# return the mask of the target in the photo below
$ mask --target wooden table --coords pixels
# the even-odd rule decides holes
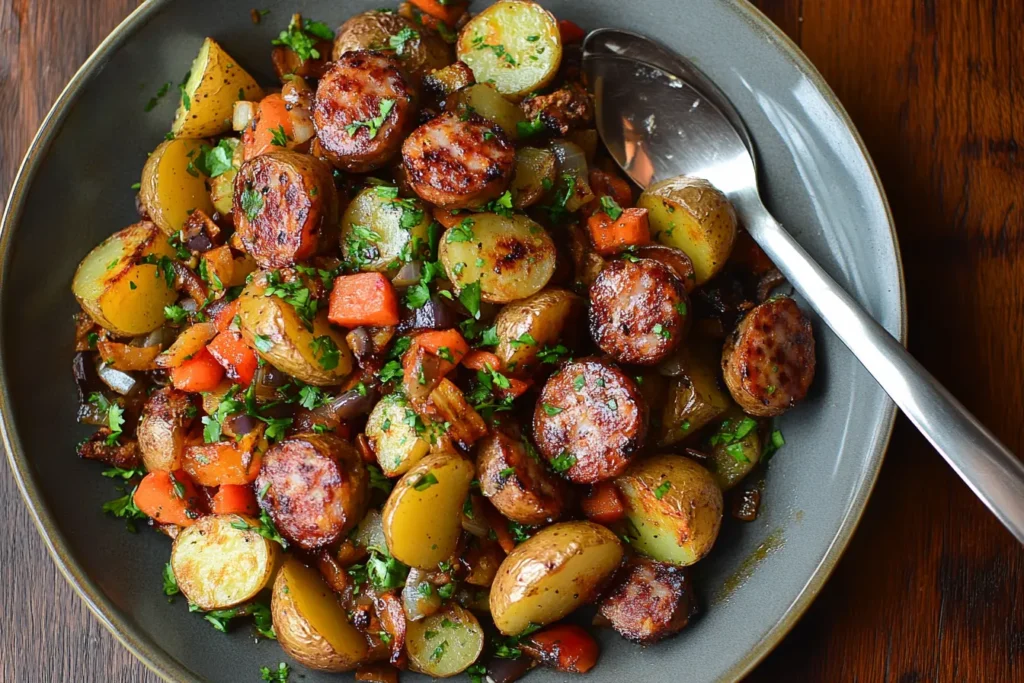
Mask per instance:
[[[911,350],[1016,453],[1024,448],[1024,296],[1024,134],[1024,2],[992,0],[760,0],[756,3],[795,40],[832,86],[858,126],[882,175],[899,229],[909,295]],[[828,585],[797,627],[749,680],[756,681],[1010,682],[1024,680],[1024,552],[902,417],[873,497],[857,533]],[[15,681],[147,681],[156,680],[94,620],[49,560],[3,462],[0,486],[0,679]],[[17,166],[37,126],[66,82],[95,46],[137,3],[133,0],[0,0],[0,197],[6,198]]]

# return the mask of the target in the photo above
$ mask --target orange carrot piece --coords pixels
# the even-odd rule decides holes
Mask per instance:
[[[340,326],[350,328],[362,326],[393,326],[399,323],[399,304],[393,285],[382,273],[368,272],[337,277],[331,293],[328,318],[330,322]]]
[[[207,348],[209,352],[225,369],[229,378],[236,380],[246,386],[250,384],[258,367],[258,359],[256,353],[244,342],[240,333],[228,330],[219,333],[210,343]]]
[[[457,365],[470,350],[468,344],[459,332],[454,329],[442,330],[425,332],[415,337],[414,342],[432,354],[449,361]],[[446,353],[442,350],[446,348],[451,358],[444,358]]]
[[[232,325],[235,317],[238,313],[239,309],[239,301],[236,299],[220,309],[214,318],[214,321],[217,331],[223,333]]]
[[[186,526],[192,525],[199,515],[195,510],[198,498],[196,489],[189,477],[183,472],[154,471],[147,474],[140,482],[133,495],[133,502],[139,510],[159,523]]]
[[[257,111],[252,123],[247,127],[243,135],[244,151],[244,159],[248,160],[267,152],[283,148],[277,147],[273,144],[276,131],[279,136],[282,127],[285,135],[290,138],[293,133],[293,126],[286,102],[280,94],[274,93],[267,96],[259,103]]]
[[[522,645],[527,654],[539,660],[543,664],[564,672],[577,673],[587,673],[596,663],[601,650],[595,639],[583,628],[574,624],[556,624],[528,636]]]
[[[563,44],[572,44],[582,42],[586,34],[584,30],[571,20],[558,20],[558,26]]]
[[[625,515],[625,507],[621,492],[612,482],[601,482],[592,486],[590,492],[582,502],[582,508],[588,519],[601,524],[612,524],[622,519]]]
[[[224,369],[213,356],[208,349],[204,347],[191,358],[171,371],[171,380],[174,387],[182,391],[197,393],[210,391],[217,387],[225,373]]]
[[[217,514],[241,514],[256,515],[260,512],[255,494],[251,485],[235,485],[227,484],[219,487],[212,501],[212,513]]]
[[[454,27],[458,21],[465,12],[468,6],[469,2],[448,2],[443,4],[438,0],[409,0],[412,4],[425,13],[444,22],[450,27]]]
[[[485,370],[488,365],[492,370],[503,371],[503,365],[499,357],[493,353],[486,351],[475,349],[468,352],[462,359],[462,365],[469,369],[479,371]]]
[[[262,464],[262,454],[258,447],[261,445],[264,428],[262,424],[238,441],[224,441],[208,444],[193,444],[185,448],[182,466],[195,482],[203,486],[245,485],[250,484],[257,478]]]
[[[597,212],[588,219],[588,228],[596,251],[603,255],[609,255],[617,253],[630,246],[639,246],[650,242],[650,231],[648,213],[647,209],[630,208],[623,210],[622,215],[614,222],[605,212]]]

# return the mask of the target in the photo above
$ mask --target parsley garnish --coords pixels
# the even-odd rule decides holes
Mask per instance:
[[[340,350],[331,337],[325,335],[314,338],[310,344],[311,349],[315,358],[324,370],[332,370],[338,367],[340,356]]]
[[[390,37],[388,43],[390,49],[395,51],[397,57],[405,57],[406,50],[408,42],[419,38],[419,34],[416,30],[406,27],[396,34]]]
[[[566,451],[564,451],[551,460],[551,466],[554,471],[558,473],[564,473],[575,465],[577,461],[576,457],[570,454]]]
[[[420,477],[414,482],[410,482],[410,485],[417,491],[423,492],[435,484],[439,483],[436,477],[432,472],[428,472],[427,474]]]
[[[537,343],[533,336],[527,332],[524,332],[519,338],[508,341],[513,348],[517,349],[523,346],[535,346]]]
[[[232,159],[238,142],[230,138],[224,138],[214,147],[203,145],[200,160],[201,171],[211,178],[217,177],[233,168]]]
[[[600,199],[600,204],[604,212],[613,220],[617,220],[622,215],[623,211],[620,205],[610,196],[602,196]]]
[[[517,122],[517,133],[519,138],[528,138],[545,131],[547,127],[539,114],[532,121],[521,121]]]
[[[272,137],[271,144],[282,148],[286,147],[290,137],[285,132],[283,125],[280,125],[271,131]]]
[[[171,86],[172,86],[172,82],[165,82],[156,93],[147,103],[144,108],[144,111],[148,113],[154,109],[162,98],[168,93]]]
[[[308,288],[298,279],[288,282],[283,281],[280,271],[275,270],[268,273],[267,278],[267,286],[264,292],[264,297],[277,296],[293,307],[307,328],[312,330],[312,322],[317,313],[318,303]]]
[[[448,230],[445,236],[446,243],[455,243],[472,241],[475,237],[474,233],[472,229],[475,223],[472,218],[466,217],[456,226],[454,226]]]
[[[569,349],[563,345],[559,345],[552,347],[545,345],[543,349],[537,353],[538,360],[545,364],[556,364],[569,354]]]
[[[293,50],[303,62],[308,59],[317,59],[321,57],[320,52],[314,47],[318,41],[315,39],[328,40],[334,40],[334,33],[325,23],[305,19],[300,27],[295,21],[295,15],[286,30],[281,31],[278,38],[271,41],[273,45],[279,45],[287,47]]]
[[[458,295],[459,300],[475,320],[480,317],[481,287],[480,280],[463,286]]]
[[[181,324],[188,317],[188,313],[181,305],[164,306],[164,315],[166,319],[175,324]]]
[[[654,494],[657,500],[661,500],[671,487],[671,483],[667,480],[662,483],[654,490]]]
[[[345,126],[346,132],[353,138],[361,128],[366,128],[368,132],[368,138],[373,139],[376,137],[385,120],[390,114],[396,103],[396,99],[385,98],[380,101],[379,106],[379,115],[369,119],[354,122]]]
[[[554,416],[560,414],[565,409],[545,403],[543,403],[542,407],[545,413],[549,416]]]
[[[254,221],[264,207],[264,199],[261,193],[254,189],[250,183],[246,183],[241,196],[241,207],[247,218],[250,222]]]
[[[271,683],[287,683],[290,673],[290,667],[282,661],[275,670],[268,667],[260,667],[261,680]]]
[[[170,562],[166,563],[162,573],[163,585],[163,591],[165,595],[169,597],[179,594],[180,590]]]
[[[250,525],[244,518],[237,516],[235,521],[231,522],[232,528],[243,530],[252,530],[267,539],[278,543],[284,548],[288,548],[288,542],[281,536],[273,522],[265,510],[261,510],[259,518],[259,524],[255,526]]]
[[[766,463],[772,458],[779,448],[785,445],[785,441],[780,430],[773,430],[763,448],[762,456],[762,462]]]

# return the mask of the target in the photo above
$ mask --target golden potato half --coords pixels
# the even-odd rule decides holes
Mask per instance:
[[[208,177],[199,170],[198,159],[207,140],[177,139],[163,142],[151,154],[143,168],[140,189],[140,199],[149,216],[166,234],[171,235],[181,230],[193,210],[200,210],[210,216],[215,210],[207,186]]]
[[[280,548],[278,544],[263,537],[254,530],[259,527],[259,521],[249,517],[235,514],[206,516],[179,532],[172,547],[171,566],[180,589],[189,601],[205,611],[228,608],[250,600],[269,584],[277,563]]]
[[[262,90],[253,77],[247,72],[211,38],[206,37],[197,56],[193,62],[171,130],[176,138],[205,138],[230,131],[234,103],[239,100],[258,101],[262,95]]]
[[[164,324],[164,307],[173,303],[179,294],[166,282],[165,273],[157,263],[147,263],[164,257],[173,258],[175,253],[160,230],[152,222],[142,221],[112,235],[91,251],[81,262],[72,281],[72,290],[81,307],[100,325],[115,335],[134,336],[149,333]]]
[[[571,521],[549,526],[515,548],[503,561],[492,584],[489,601],[491,614],[497,628],[506,635],[518,635],[532,624],[546,625],[562,618],[595,597],[604,583],[618,567],[623,557],[622,546],[617,536],[605,527],[588,521]]]
[[[471,613],[454,603],[449,603],[440,611],[421,620],[409,622],[407,627],[406,646],[411,669],[436,678],[446,678],[462,672],[474,663],[482,651],[484,643],[484,632],[477,618]]]

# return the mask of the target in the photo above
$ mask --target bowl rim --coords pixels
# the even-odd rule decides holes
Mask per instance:
[[[0,343],[0,434],[12,474],[38,531],[58,570],[104,627],[146,667],[166,681],[197,680],[192,673],[133,625],[80,567],[50,511],[45,506],[42,495],[14,427],[4,359],[5,348]],[[172,0],[146,0],[117,25],[84,62],[58,96],[29,145],[14,180],[0,224],[0,291],[5,284],[13,229],[20,220],[29,187],[79,93],[113,53]],[[867,464],[867,476],[822,559],[781,619],[772,626],[764,638],[720,677],[718,681],[737,681],[753,670],[795,626],[830,577],[859,524],[873,490],[893,432],[897,411],[895,404],[885,396],[881,423],[886,432]],[[748,0],[718,0],[757,31],[773,42],[798,72],[812,82],[851,135],[866,163],[886,215],[896,263],[900,312],[897,337],[905,347],[907,343],[907,316],[906,289],[901,251],[890,206],[873,160],[846,110],[816,68],[792,40]]]

